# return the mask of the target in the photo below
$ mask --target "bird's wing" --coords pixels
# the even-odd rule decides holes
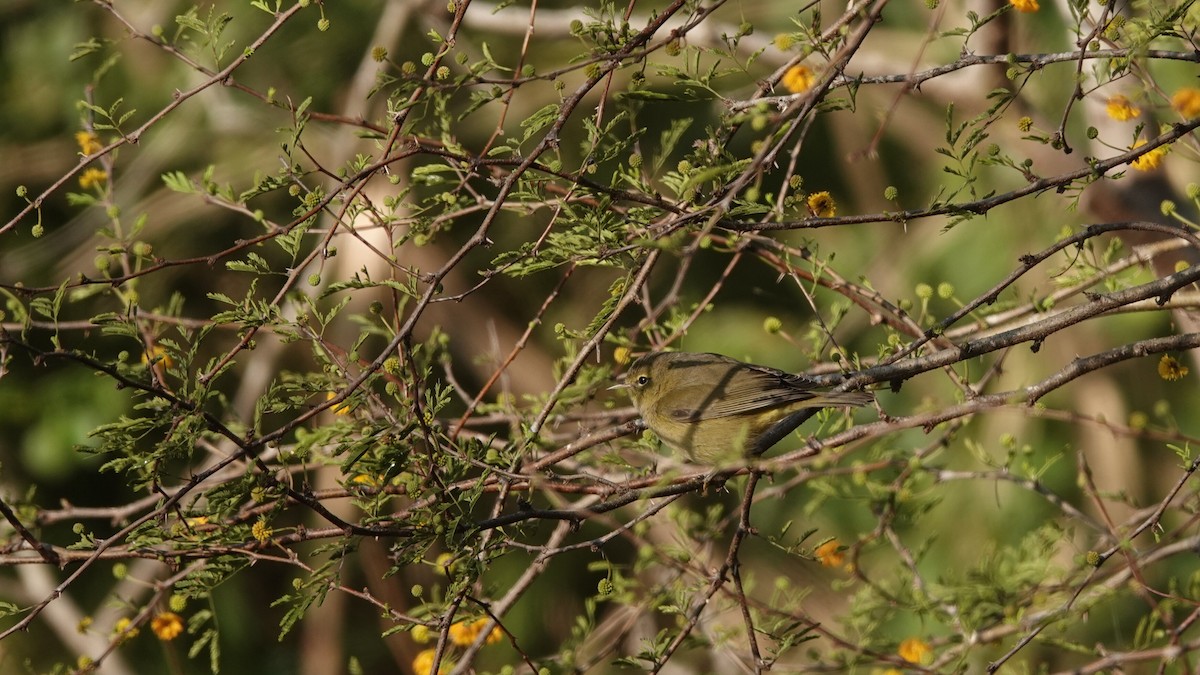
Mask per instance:
[[[731,370],[725,382],[714,387],[710,384],[682,387],[670,393],[660,402],[666,413],[678,421],[691,422],[740,415],[753,414],[774,408],[818,397],[818,392],[811,391],[802,378],[768,368],[739,364],[737,368]],[[739,377],[733,378],[735,370],[739,373]]]

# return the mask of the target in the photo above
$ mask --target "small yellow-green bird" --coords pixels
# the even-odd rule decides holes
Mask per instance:
[[[831,392],[817,389],[804,377],[763,366],[741,362],[722,355],[709,353],[660,352],[643,356],[632,364],[622,383],[611,387],[627,389],[645,424],[666,444],[695,462],[712,465],[744,456],[761,454],[788,433],[768,433],[790,417],[817,408],[865,405],[874,399],[866,392]]]

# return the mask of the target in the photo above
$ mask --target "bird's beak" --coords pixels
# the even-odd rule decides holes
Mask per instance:
[[[607,390],[613,390],[629,388],[631,386],[627,383],[618,383],[607,388]]]

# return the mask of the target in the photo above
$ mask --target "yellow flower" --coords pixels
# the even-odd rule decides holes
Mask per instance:
[[[381,477],[369,475],[364,473],[359,473],[352,477],[351,481],[353,484],[362,485],[369,488],[377,488],[382,485],[382,481]]]
[[[433,670],[436,653],[436,649],[426,649],[417,654],[412,663],[412,668],[415,675],[429,675]],[[442,664],[437,671],[438,675],[449,672],[447,664]]]
[[[151,626],[152,630],[159,640],[164,641],[171,641],[180,635],[183,631],[183,622],[181,617],[173,612],[168,611],[160,613],[152,619]]]
[[[1033,121],[1031,117],[1027,116],[1022,116],[1018,121],[1018,127],[1019,131],[1025,133],[1029,132],[1033,125]]]
[[[156,344],[144,351],[141,356],[141,360],[142,364],[160,363],[165,367],[172,367],[173,361],[169,353],[162,347]]]
[[[452,643],[459,646],[468,646],[474,643],[480,634],[491,620],[485,616],[470,623],[464,622],[457,622],[451,625],[449,632],[449,637]],[[503,631],[496,625],[485,639],[485,644],[495,644],[503,638]]]
[[[1171,102],[1172,108],[1178,112],[1181,116],[1187,119],[1192,119],[1200,116],[1200,89],[1192,88],[1182,88],[1172,96]]]
[[[433,637],[432,632],[427,625],[419,624],[412,629],[411,634],[414,641],[419,644],[425,644],[431,641]]]
[[[80,175],[79,182],[80,186],[84,189],[89,189],[102,185],[107,179],[107,174],[104,170],[97,168],[88,168]]]
[[[1109,117],[1118,121],[1126,121],[1136,118],[1141,114],[1141,110],[1130,101],[1126,96],[1118,94],[1109,98],[1106,103],[1106,111]]]
[[[251,533],[254,538],[261,543],[267,542],[271,537],[273,533],[273,529],[269,527],[264,519],[258,519],[252,527]]]
[[[932,653],[931,647],[926,643],[918,638],[910,638],[905,640],[899,645],[898,652],[899,656],[908,662],[918,664],[923,663]]]
[[[783,33],[775,36],[773,43],[776,48],[780,51],[787,51],[793,47],[795,43],[795,38],[790,34]]]
[[[1017,11],[1025,13],[1031,13],[1039,10],[1038,0],[1009,0],[1009,4]]]
[[[1189,368],[1170,355],[1164,354],[1159,361],[1157,370],[1159,375],[1163,380],[1170,381],[1176,381],[1181,379],[1189,373]]]
[[[1131,161],[1130,164],[1134,169],[1145,172],[1157,169],[1168,150],[1167,146],[1163,145],[1152,150]],[[1135,149],[1146,144],[1146,140],[1142,139],[1137,141],[1130,149]]]
[[[797,64],[786,70],[780,82],[789,90],[794,93],[800,93],[805,91],[811,87],[815,79],[815,75],[811,69],[806,66]]]
[[[451,625],[449,631],[449,637],[452,643],[459,646],[468,646],[472,644],[477,636],[477,632],[474,627],[474,624],[469,624],[460,621]]]
[[[346,401],[341,403],[333,406],[332,410],[334,414],[340,416],[349,414],[350,406]],[[326,400],[332,400],[337,396],[337,392],[329,391],[326,396]]]
[[[88,131],[79,131],[75,133],[75,139],[80,148],[83,155],[91,155],[102,149],[103,147],[95,133]]]
[[[485,644],[494,644],[499,642],[503,637],[503,632],[498,625],[493,627],[485,639]],[[483,631],[491,619],[485,617],[479,619],[474,622],[473,627],[476,633]]]
[[[137,636],[140,630],[136,627],[130,627],[132,622],[128,617],[123,617],[116,622],[113,629],[114,635],[121,636],[122,641],[131,639]]]
[[[812,215],[820,217],[832,217],[836,215],[836,203],[828,191],[821,191],[810,195],[807,199],[807,205],[809,210]]]
[[[845,557],[843,552],[839,550],[840,546],[839,542],[835,538],[823,544],[816,549],[814,553],[820,563],[826,567],[839,567],[844,563]]]

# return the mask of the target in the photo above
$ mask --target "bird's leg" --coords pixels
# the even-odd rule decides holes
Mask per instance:
[[[719,480],[719,484],[720,488],[724,488],[729,479],[738,473],[739,469],[731,469],[718,467],[711,470],[704,475],[702,480],[701,487],[702,494],[707,495],[710,483]]]

